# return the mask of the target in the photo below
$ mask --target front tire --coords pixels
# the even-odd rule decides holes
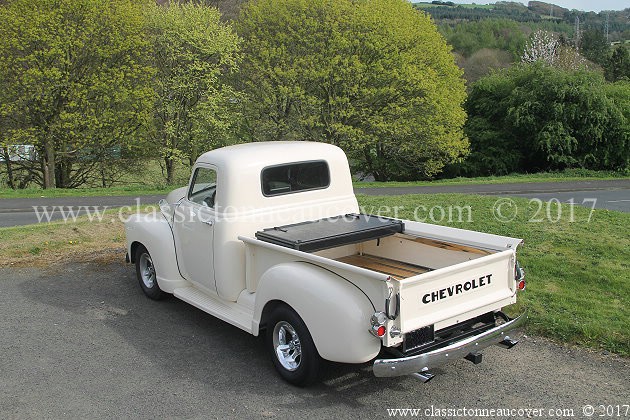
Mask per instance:
[[[135,256],[136,274],[141,288],[146,296],[154,300],[160,300],[167,296],[159,287],[154,264],[150,255],[146,248],[142,245],[139,245]]]
[[[319,373],[322,360],[318,353],[306,324],[293,309],[286,305],[281,305],[274,309],[267,323],[266,338],[266,344],[276,369],[283,379],[296,386],[306,386],[316,381]]]

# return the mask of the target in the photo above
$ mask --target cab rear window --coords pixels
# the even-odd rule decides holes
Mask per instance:
[[[299,162],[272,166],[264,168],[261,175],[262,191],[265,196],[274,196],[327,188],[330,184],[330,175],[328,165],[325,161],[309,161],[307,162]]]

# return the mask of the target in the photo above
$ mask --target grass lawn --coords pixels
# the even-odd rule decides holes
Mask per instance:
[[[60,221],[22,226],[0,228],[0,267],[15,266],[46,266],[56,263],[84,261],[109,262],[118,261],[124,261],[125,252],[125,235],[122,221],[130,214],[136,211],[147,212],[152,210],[154,206],[144,206],[143,208],[126,211],[117,209],[107,210],[101,222],[90,222],[86,216],[79,217],[75,223],[71,220],[67,223]]]
[[[519,252],[519,260],[526,270],[527,290],[521,293],[519,302],[512,312],[516,313],[528,307],[530,319],[528,333],[542,335],[558,341],[614,352],[626,356],[630,354],[630,214],[576,207],[572,210],[568,205],[544,205],[540,212],[536,203],[526,199],[513,199],[519,211],[514,220],[507,222],[497,221],[492,210],[497,198],[455,194],[391,196],[358,196],[364,212],[395,216],[393,207],[397,205],[398,217],[414,219],[414,210],[420,208],[416,213],[420,221],[432,213],[434,222],[461,228],[523,238],[526,242]],[[0,229],[0,266],[21,265],[48,265],[55,262],[74,261],[95,261],[100,262],[123,261],[125,250],[124,232],[116,210],[110,210],[102,223],[89,223],[86,219],[72,224],[56,223]],[[440,206],[448,216],[448,206],[470,207],[470,218],[466,210],[459,219],[459,212],[454,212],[451,222],[446,215],[442,221]],[[507,211],[503,211],[504,216],[511,214]]]
[[[128,185],[126,186],[115,186],[108,188],[88,188],[66,189],[50,189],[46,190],[39,188],[29,188],[21,190],[14,190],[7,188],[0,188],[0,198],[17,198],[60,197],[77,197],[100,196],[134,196],[143,195],[166,194],[178,186],[148,185]],[[180,186],[186,185],[183,182]]]

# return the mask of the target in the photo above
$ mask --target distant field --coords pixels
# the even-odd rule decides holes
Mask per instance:
[[[494,5],[492,4],[485,5],[481,4],[476,4],[472,3],[474,4],[456,4],[452,7],[458,7],[460,6],[464,8],[473,8],[486,9],[490,10],[494,8]],[[425,3],[419,2],[421,3],[413,3],[414,6],[420,8],[427,8],[445,6],[445,5],[434,4],[430,3]]]

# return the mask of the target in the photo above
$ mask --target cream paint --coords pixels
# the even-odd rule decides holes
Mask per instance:
[[[405,234],[309,253],[284,248],[255,239],[255,232],[266,228],[359,212],[345,153],[337,147],[320,143],[298,142],[276,142],[237,145],[208,152],[199,158],[194,167],[209,167],[217,170],[216,208],[210,210],[213,222],[182,229],[172,217],[178,209],[201,211],[187,200],[185,187],[172,192],[161,205],[164,214],[152,219],[134,215],[126,224],[128,251],[132,257],[135,244],[143,244],[151,254],[161,289],[254,335],[258,335],[265,307],[270,301],[282,301],[292,307],[305,322],[321,356],[328,360],[350,363],[363,363],[375,357],[382,346],[397,346],[403,339],[387,334],[381,341],[368,333],[373,312],[384,311],[386,298],[399,292],[401,299],[398,319],[387,321],[388,331],[395,327],[405,332],[430,324],[442,328],[515,302],[515,282],[513,269],[516,249],[522,240],[404,220]],[[328,163],[331,182],[327,188],[265,198],[261,191],[261,172],[266,166],[323,159]],[[334,259],[360,253],[367,253],[429,267],[432,271],[399,281],[381,273],[343,263]],[[455,287],[458,282],[483,276],[492,271],[493,284],[426,304],[421,302],[425,294]],[[426,238],[485,250],[485,255],[440,248],[414,242],[414,238]],[[187,235],[194,235],[202,240],[191,241]],[[207,232],[207,249],[202,246]]]

